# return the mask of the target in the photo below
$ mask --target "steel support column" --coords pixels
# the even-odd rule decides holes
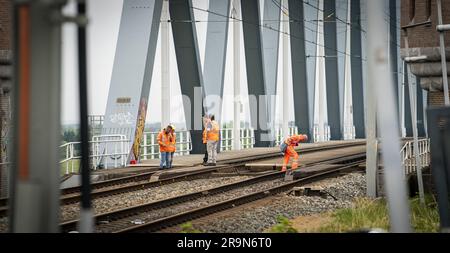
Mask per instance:
[[[339,83],[337,59],[337,50],[336,17],[336,4],[334,0],[324,0],[324,28],[325,62],[327,103],[328,124],[330,127],[330,140],[338,140],[342,138],[341,129],[339,87]]]
[[[420,84],[420,78],[416,76],[416,87],[417,91],[416,96],[417,96],[416,100],[417,112],[417,126],[418,136],[420,137],[424,137],[426,136],[425,129],[424,115],[423,104],[423,91]]]
[[[229,22],[227,17],[229,14],[230,4],[230,0],[210,0],[208,10],[209,8],[206,38],[205,58],[203,76],[204,81],[205,101],[206,105],[211,105],[211,108],[205,108],[207,112],[215,114],[216,119],[220,121],[221,119],[223,93],[225,70],[226,52],[227,47],[228,27]]]
[[[15,92],[16,116],[14,125],[17,126],[15,133],[14,169],[14,191],[11,196],[10,211],[13,215],[10,219],[12,226],[12,232],[58,232],[60,167],[59,163],[60,155],[59,149],[60,141],[60,123],[61,47],[61,22],[51,18],[61,15],[62,1],[57,4],[44,1],[31,1],[20,4],[16,3],[14,7],[15,15]]]
[[[405,123],[404,121],[406,137],[411,137],[413,136],[412,123],[412,119],[410,103],[410,95],[409,97],[410,89],[409,82],[412,82],[410,73],[409,68],[408,68],[406,63],[404,63],[405,65],[404,69],[404,73],[403,73],[405,77],[404,90],[404,109],[405,107],[404,113],[404,117]]]
[[[233,23],[233,88],[234,98],[233,105],[234,109],[233,120],[233,146],[234,150],[240,150],[241,148],[240,132],[241,126],[241,102],[240,73],[241,70],[240,65],[240,45],[241,47],[240,38],[241,28],[242,24],[236,20]],[[231,13],[231,16],[236,19],[240,19],[240,0],[233,0],[233,9]]]
[[[168,8],[169,4],[168,0],[163,1],[161,16],[161,25],[160,23],[161,31],[161,41],[160,45],[161,53],[161,91],[161,128],[165,127],[171,123],[171,107],[170,109],[171,101],[171,96],[170,71],[170,49],[169,36],[170,38],[169,25],[170,17]]]
[[[186,120],[186,127],[190,132],[192,144],[192,154],[203,154],[205,151],[205,146],[202,142],[202,133],[203,97],[203,81],[201,63],[198,48],[197,37],[191,0],[169,0],[169,9],[171,20],[174,43],[180,82],[182,95],[184,95],[183,102]]]
[[[363,84],[362,53],[361,38],[362,34],[361,25],[361,13],[360,0],[351,0],[351,16],[350,21],[352,25],[351,34],[351,66],[352,92],[353,114],[353,123],[355,127],[355,138],[365,138],[364,113],[364,97]]]
[[[367,47],[368,51],[367,58],[369,70],[368,72],[369,80],[368,85],[377,92],[368,95],[376,97],[378,128],[381,140],[383,151],[382,159],[384,167],[384,180],[389,209],[390,221],[390,230],[395,233],[402,232],[411,232],[409,209],[406,187],[402,170],[401,159],[399,151],[401,147],[399,140],[399,133],[397,105],[395,101],[394,94],[390,72],[388,65],[389,52],[386,47],[387,35],[387,28],[383,23],[385,14],[382,1],[367,1],[367,18],[368,22],[367,33]]]
[[[123,2],[123,6],[118,38],[105,116],[104,122],[102,130],[102,134],[125,134],[132,144],[130,154],[128,160],[139,160],[140,143],[144,129],[147,110],[148,99],[151,82],[162,7],[162,0],[149,1],[141,0],[128,0]],[[113,163],[111,157],[102,163]]]
[[[248,89],[250,96],[254,96],[255,99],[250,99],[251,121],[252,126],[255,130],[255,147],[265,147],[270,146],[270,139],[263,135],[263,131],[266,130],[267,114],[268,111],[265,99],[266,91],[264,68],[263,45],[262,45],[260,25],[260,15],[259,0],[241,0],[241,6],[243,25],[244,44],[246,64]]]
[[[398,36],[397,35],[399,27],[397,25],[397,4],[401,4],[396,0],[390,0],[389,3],[389,42],[389,50],[390,56],[389,60],[394,88],[395,94],[396,104],[399,105],[399,94],[398,90],[399,88],[398,75],[399,71],[398,66],[398,45],[399,41],[397,41]],[[399,109],[396,110],[400,111]]]
[[[307,77],[307,61],[305,49],[305,39],[304,6],[303,2],[294,0],[289,0],[289,26],[291,37],[290,37],[292,73],[293,85],[295,116],[295,124],[298,128],[299,133],[307,134],[310,140],[312,140],[311,131],[311,121],[312,115],[310,115],[310,109],[312,105],[308,95],[309,93]]]
[[[275,137],[275,101],[278,66],[278,60],[279,44],[280,14],[281,0],[264,0],[264,9],[262,34],[264,61],[264,68],[266,84],[266,88],[268,115],[267,127],[270,133],[271,145],[274,145]]]

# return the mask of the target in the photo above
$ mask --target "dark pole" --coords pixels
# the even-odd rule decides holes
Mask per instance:
[[[80,226],[79,228],[80,232],[92,232],[92,224],[91,201],[90,195],[91,191],[90,178],[90,166],[89,157],[90,153],[89,142],[88,115],[87,77],[86,40],[86,24],[78,24],[78,56],[79,78],[80,113],[80,124],[81,146],[81,201]],[[84,18],[86,13],[86,5],[84,0],[78,0],[77,7],[78,17]]]

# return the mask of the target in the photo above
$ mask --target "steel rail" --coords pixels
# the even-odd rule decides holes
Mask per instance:
[[[155,169],[155,171],[147,172],[136,175],[127,176],[113,179],[106,180],[99,182],[92,183],[93,194],[95,195],[95,190],[108,187],[134,182],[138,182],[148,180],[159,169]],[[241,163],[250,161],[254,161],[262,159],[267,159],[280,156],[280,152],[272,152],[267,154],[259,154],[242,158],[233,158],[225,159],[219,162],[217,166],[209,167],[205,167],[205,170],[200,171],[203,173],[209,173],[222,168],[226,167],[230,167],[230,165],[236,166],[236,163]],[[331,145],[324,147],[314,147],[302,149],[297,148],[296,150],[302,153],[308,153],[318,151],[323,151],[338,148],[342,148],[361,145],[365,145],[365,142],[354,142],[350,143],[346,143],[342,144]],[[61,195],[67,195],[77,193],[79,193],[80,187],[76,186],[77,187],[72,187],[61,190]],[[0,198],[0,208],[7,205],[8,198]],[[190,174],[185,174],[187,175],[173,177],[173,179],[186,179],[182,177]],[[195,164],[191,167],[195,167],[201,165],[201,163]],[[195,171],[192,175],[196,176],[198,175]]]
[[[220,186],[210,189],[182,195],[158,201],[148,203],[105,213],[96,215],[94,216],[97,222],[113,220],[116,220],[140,213],[162,208],[173,205],[182,203],[202,197],[211,196],[231,190],[265,181],[283,177],[285,173],[283,172],[274,172],[271,173],[255,177],[245,180]],[[365,158],[365,152],[361,152],[361,153],[349,155],[342,157],[325,159],[320,161],[307,164],[307,166],[313,166],[324,163],[335,164],[339,164],[351,161],[358,160],[360,161]],[[79,220],[71,220],[61,224],[62,232],[74,231]]]
[[[290,190],[292,187],[317,181],[328,177],[331,175],[353,168],[361,163],[361,161],[355,162],[343,166],[342,167],[318,173],[314,175],[299,179],[293,181],[282,185],[273,187],[269,189],[260,191],[217,203],[204,207],[191,210],[178,214],[156,220],[145,224],[132,226],[121,230],[115,231],[115,233],[131,233],[153,232],[170,227],[205,216],[248,203],[283,192]]]
[[[234,168],[238,166],[244,166],[247,162],[273,158],[280,156],[280,152],[270,152],[272,153],[261,154],[240,158],[223,159],[217,166],[209,167],[192,172],[151,182],[147,182],[150,178],[157,170],[136,175],[129,176],[93,183],[91,195],[92,199],[95,199],[138,190],[146,189],[188,180],[192,180],[202,178],[210,174],[219,170]],[[79,187],[70,187],[62,190],[61,203],[63,205],[75,203],[79,201],[81,197],[79,190]],[[330,150],[340,148],[353,147],[365,145],[363,142],[353,142],[351,143],[337,144],[324,147],[313,147],[305,149],[297,150],[304,154],[313,152]],[[7,198],[2,198],[0,201],[0,217],[6,216],[8,208],[6,206],[7,202]],[[114,188],[102,189],[104,188],[117,186],[128,183],[132,183],[137,182],[135,184]]]

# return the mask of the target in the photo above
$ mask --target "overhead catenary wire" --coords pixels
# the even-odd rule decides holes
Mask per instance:
[[[347,55],[353,57],[358,57],[362,59],[362,61],[366,61],[366,59],[365,59],[360,56],[352,56],[352,55],[342,51],[328,47],[307,39],[303,37],[304,38],[296,36],[295,36],[287,32],[284,32],[280,30],[272,28],[272,27],[259,24],[260,23],[257,24],[240,19],[232,17],[231,16],[218,13],[208,10],[192,6],[191,8],[195,10],[206,12],[212,14],[231,19],[252,25],[254,25],[263,28],[275,31],[279,33],[284,34],[292,38],[303,40],[308,43],[330,49],[344,55]]]
[[[335,15],[335,16],[338,21],[332,21],[328,21],[324,19],[322,20],[316,19],[318,20],[312,20],[311,22],[316,21],[313,23],[318,22],[333,22],[337,23],[339,21],[341,23],[345,25],[345,27],[342,31],[335,33],[338,34],[344,33],[348,32],[348,25],[352,26],[352,24],[348,22],[346,22],[338,18],[336,12],[334,12],[327,17],[328,19],[331,15]],[[290,16],[288,8],[281,4],[282,3],[278,4],[275,0],[272,0],[272,3],[280,9],[283,14],[287,16],[291,20],[293,20],[297,22],[300,22],[300,20]],[[329,58],[334,57],[334,58],[341,57],[345,57],[345,54],[344,56],[332,55],[321,56],[311,55],[306,55],[306,58],[317,57]],[[311,30],[313,29],[306,27],[308,26],[304,26],[304,28],[316,33],[317,34],[325,34],[321,32],[320,32],[316,30]],[[314,7],[315,9],[320,10],[322,10],[318,8]],[[348,12],[348,8],[346,8],[345,11]],[[364,32],[365,34],[365,31],[361,29],[358,29]],[[339,9],[343,10],[345,9],[341,8]]]

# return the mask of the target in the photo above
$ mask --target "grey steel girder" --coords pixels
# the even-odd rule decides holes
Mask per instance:
[[[145,123],[149,92],[151,83],[154,61],[159,28],[162,5],[162,0],[146,1],[148,0],[128,0],[123,3],[122,14],[110,86],[103,128],[102,135],[113,134],[123,134],[130,140],[132,145],[128,160],[139,160],[139,155],[140,144],[143,134]],[[104,163],[112,163],[113,159],[109,158]]]
[[[363,72],[362,53],[361,38],[362,34],[361,27],[361,13],[360,0],[351,0],[351,19],[350,21],[352,25],[351,36],[351,58],[352,80],[352,92],[353,114],[353,121],[355,129],[355,138],[365,138],[364,100],[363,79]]]
[[[227,47],[228,29],[229,22],[227,17],[229,14],[230,4],[230,0],[210,0],[208,10],[209,8],[206,38],[205,57],[203,73],[205,97],[206,97],[206,106],[210,105],[215,109],[212,111],[207,107],[205,109],[208,114],[214,112],[217,120],[221,120],[222,104],[223,100],[218,100],[217,97],[223,99],[223,94],[226,58]]]
[[[266,127],[268,113],[267,106],[265,99],[266,91],[263,50],[263,45],[260,27],[260,15],[259,0],[241,0],[241,8],[243,24],[244,45],[245,53],[247,75],[248,91],[250,96],[254,96],[257,101],[250,99],[251,121],[252,126],[255,130],[255,147],[265,147],[270,146],[271,142],[267,136],[263,136],[263,131],[268,129]]]
[[[328,124],[330,127],[330,140],[338,140],[342,138],[341,129],[341,124],[339,88],[338,76],[337,49],[336,17],[336,4],[334,0],[324,0],[324,31],[325,53],[326,88]]]
[[[292,72],[294,103],[295,124],[298,128],[299,133],[307,134],[312,141],[311,128],[312,122],[309,120],[313,118],[310,114],[310,109],[314,106],[310,104],[315,101],[309,99],[309,92],[307,76],[307,61],[305,47],[305,39],[304,9],[304,5],[302,1],[293,0],[289,0],[289,28],[291,36],[290,39]]]
[[[169,0],[169,9],[176,56],[182,95],[184,96],[183,102],[186,120],[186,127],[190,132],[192,144],[191,154],[200,154],[205,152],[205,146],[202,142],[202,117],[204,112],[203,104],[204,88],[200,58],[198,48],[197,37],[191,0]],[[191,21],[193,22],[186,22],[186,20]]]
[[[271,140],[275,142],[275,114],[276,110],[275,105],[275,100],[277,79],[278,65],[279,37],[281,5],[281,0],[264,0],[264,12],[263,16],[262,39],[264,63],[264,69],[265,75],[267,100],[266,100],[268,111],[268,128],[271,132],[270,137],[274,139]]]

